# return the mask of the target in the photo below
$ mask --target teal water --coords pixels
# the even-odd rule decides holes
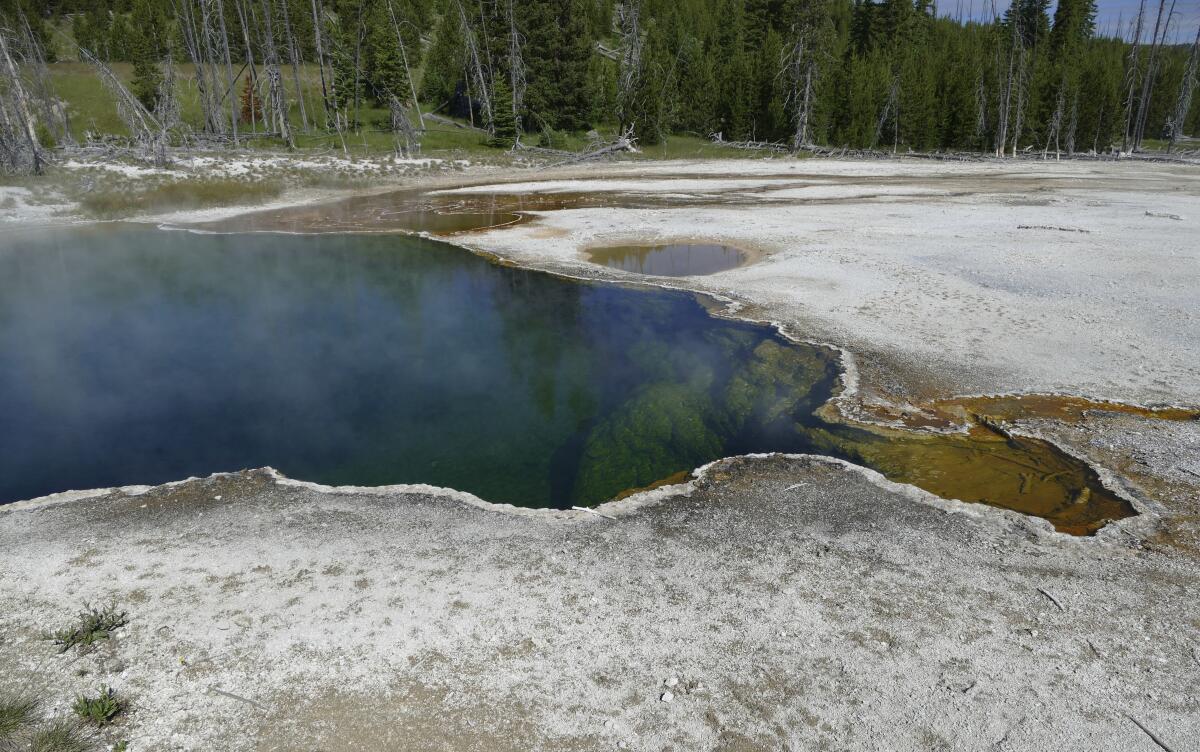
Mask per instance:
[[[0,503],[71,489],[159,483],[195,475],[271,465],[292,477],[333,485],[433,484],[472,492],[486,500],[538,507],[594,504],[728,455],[756,451],[812,449],[797,427],[829,396],[838,370],[830,352],[787,343],[770,328],[712,318],[690,294],[573,281],[498,265],[452,246],[414,237],[366,235],[207,235],[112,226],[9,236],[0,240]]]

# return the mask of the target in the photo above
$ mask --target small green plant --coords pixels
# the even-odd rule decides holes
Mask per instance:
[[[111,748],[111,752],[128,752],[129,746],[129,742],[126,740],[122,740],[115,743]]]
[[[127,612],[117,610],[114,604],[99,608],[85,605],[84,610],[80,612],[74,624],[52,632],[48,636],[59,648],[60,653],[64,653],[76,647],[82,652],[88,652],[98,641],[108,639],[113,631],[126,625],[128,621]]]
[[[85,722],[98,727],[108,726],[124,709],[124,704],[116,695],[116,691],[109,687],[101,690],[99,696],[91,697],[84,695],[77,696],[73,708],[74,712]]]
[[[50,722],[34,732],[30,738],[27,749],[31,752],[91,752],[93,748],[92,742],[77,722],[67,719],[59,719]]]

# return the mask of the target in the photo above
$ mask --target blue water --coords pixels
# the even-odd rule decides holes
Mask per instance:
[[[497,265],[453,246],[414,237],[357,235],[204,235],[117,225],[97,228],[16,234],[0,239],[0,503],[64,490],[160,482],[270,464],[289,476],[329,484],[427,483],[469,491],[491,501],[538,507],[593,504],[731,453],[807,448],[795,427],[829,396],[837,368],[827,351],[788,344],[767,328],[715,319],[689,294],[577,282]]]

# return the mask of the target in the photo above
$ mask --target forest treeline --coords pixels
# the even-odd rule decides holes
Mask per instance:
[[[1019,0],[987,23],[936,16],[931,0],[0,0],[13,73],[25,62],[75,56],[95,64],[103,81],[108,62],[133,63],[129,92],[147,116],[131,130],[168,131],[179,119],[174,90],[185,83],[197,88],[203,116],[187,128],[235,139],[252,119],[288,142],[296,129],[346,132],[361,127],[364,107],[389,110],[391,127],[418,141],[426,112],[450,113],[471,120],[498,145],[539,140],[557,132],[615,125],[649,144],[680,132],[735,142],[768,142],[796,149],[817,145],[894,150],[969,150],[995,153],[1136,150],[1146,139],[1174,140],[1200,131],[1200,101],[1195,100],[1198,44],[1167,43],[1182,34],[1176,0],[1143,0],[1140,12],[1116,38],[1097,35],[1095,0],[1060,0],[1051,14],[1049,0]],[[295,95],[315,69],[320,91],[316,103]]]

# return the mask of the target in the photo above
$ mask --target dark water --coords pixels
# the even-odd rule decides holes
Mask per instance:
[[[416,481],[466,490],[492,501],[531,506],[593,504],[729,454],[806,446],[793,427],[829,396],[837,368],[827,351],[788,345],[767,328],[715,320],[689,295],[582,283],[499,266],[449,245],[401,236],[208,235],[114,227],[11,237],[0,244],[0,502],[72,489],[158,482],[270,464],[290,476],[330,484],[378,485]]]
[[[681,276],[706,275],[738,267],[747,261],[747,254],[739,249],[725,245],[708,243],[675,243],[659,245],[611,247],[594,249],[589,252],[589,260],[598,264],[641,274],[661,276]]]

